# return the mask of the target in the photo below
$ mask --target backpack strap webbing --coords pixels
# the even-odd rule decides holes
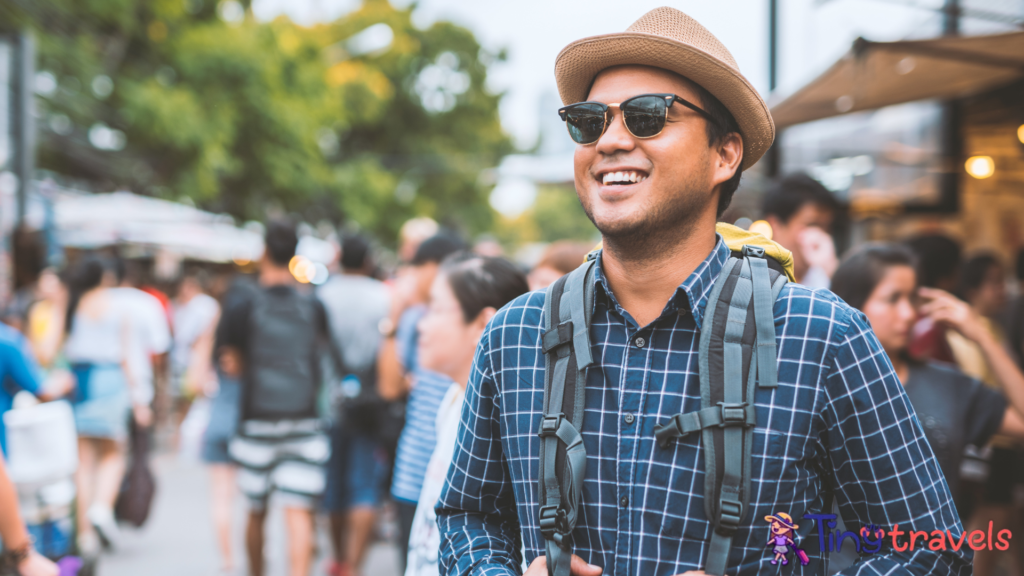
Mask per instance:
[[[724,576],[734,535],[749,510],[753,429],[756,424],[754,397],[757,386],[768,388],[777,387],[777,367],[773,305],[786,280],[785,276],[767,265],[763,249],[745,245],[742,256],[728,259],[715,283],[707,303],[700,336],[698,367],[701,389],[701,410],[695,413],[679,414],[654,430],[661,446],[667,446],[672,440],[700,430],[705,454],[705,512],[713,527],[704,569],[708,575]]]
[[[586,452],[581,434],[584,406],[586,369],[593,363],[589,334],[589,323],[594,294],[593,260],[589,260],[576,270],[561,278],[548,288],[545,303],[545,329],[541,343],[545,358],[545,381],[543,414],[537,430],[541,440],[539,457],[540,463],[539,485],[540,505],[538,518],[541,532],[546,544],[546,555],[549,576],[569,576],[571,553],[567,538],[577,523],[586,463]]]

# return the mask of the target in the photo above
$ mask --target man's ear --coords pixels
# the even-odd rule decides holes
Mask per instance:
[[[496,313],[496,309],[492,307],[486,307],[479,313],[472,323],[474,328],[480,331],[481,335],[487,324]]]
[[[721,185],[733,177],[741,165],[743,157],[743,142],[742,137],[737,131],[728,134],[718,143],[713,148],[714,170],[713,186]]]

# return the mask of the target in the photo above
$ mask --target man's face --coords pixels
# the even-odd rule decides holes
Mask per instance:
[[[830,232],[834,216],[833,212],[828,208],[815,203],[807,203],[800,207],[786,223],[774,216],[769,216],[768,220],[772,227],[773,234],[772,239],[790,250],[796,250],[799,244],[798,239],[803,231],[812,227],[816,227],[826,232]]]
[[[732,177],[742,160],[742,142],[738,134],[713,150],[709,145],[706,130],[706,120],[697,113],[679,104],[669,107],[668,117],[664,130],[654,138],[638,139],[624,127],[621,111],[616,107],[612,109],[612,120],[605,133],[593,144],[577,146],[574,160],[576,189],[585,212],[605,238],[633,239],[640,240],[663,237],[666,231],[684,229],[701,217],[713,216],[717,206],[717,186]],[[639,66],[624,66],[607,69],[598,75],[586,100],[617,104],[636,95],[651,93],[672,93],[700,106],[701,102],[691,83],[680,76],[661,69]],[[606,176],[620,172],[635,175],[629,183],[606,183]]]
[[[778,217],[771,215],[766,218],[772,228],[772,240],[793,252],[794,264],[794,270],[798,278],[802,278],[808,269],[809,265],[801,249],[801,235],[810,228],[817,228],[827,233],[830,231],[834,217],[833,211],[829,208],[816,203],[807,203],[800,207],[791,217],[788,221],[784,222]]]

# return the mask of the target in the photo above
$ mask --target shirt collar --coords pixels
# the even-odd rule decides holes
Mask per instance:
[[[726,245],[722,237],[716,233],[716,245],[704,260],[677,289],[666,305],[660,317],[670,314],[677,314],[681,311],[690,311],[696,324],[700,330],[708,298],[719,275],[730,255],[730,250]],[[594,279],[598,294],[603,292],[615,309],[625,316],[625,312],[618,303],[607,282],[602,265],[603,249],[596,259]]]

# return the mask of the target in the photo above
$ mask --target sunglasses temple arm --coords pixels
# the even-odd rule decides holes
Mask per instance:
[[[705,110],[688,101],[677,96],[675,96],[673,101],[681,104],[690,109],[698,113],[708,121],[713,123],[717,123],[712,116]]]

